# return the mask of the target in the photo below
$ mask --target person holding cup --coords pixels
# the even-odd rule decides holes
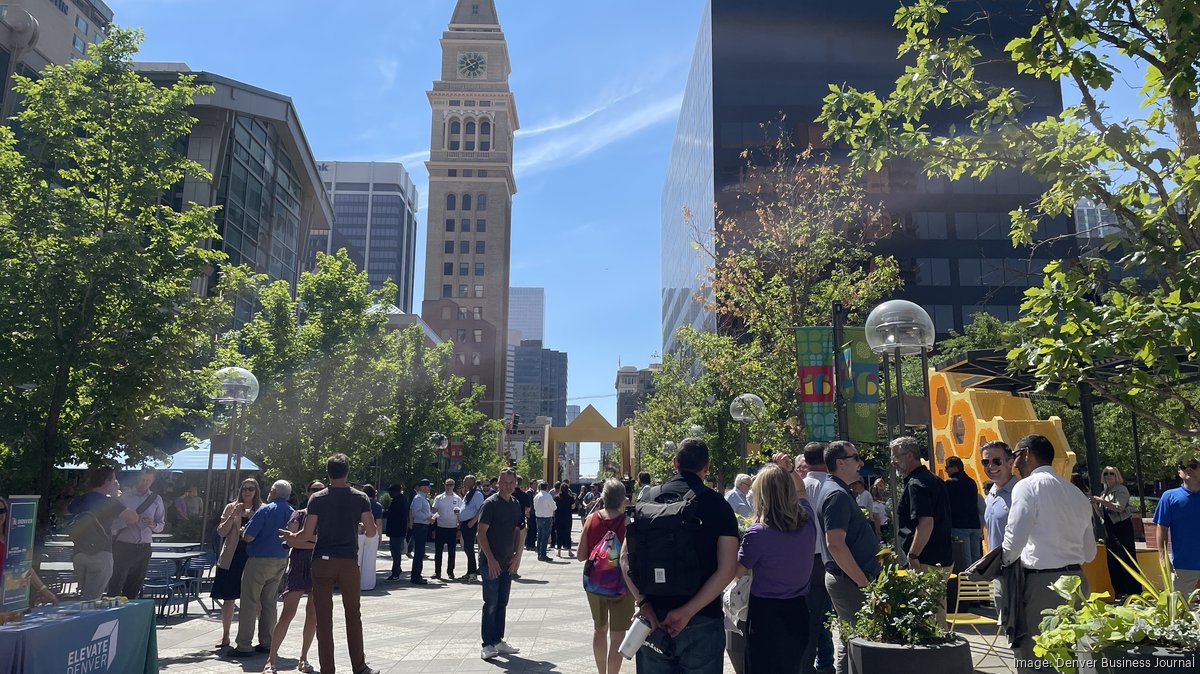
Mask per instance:
[[[236,600],[240,599],[242,575],[248,558],[246,542],[242,540],[242,529],[251,516],[263,505],[257,481],[248,477],[241,484],[238,498],[225,506],[218,529],[222,544],[210,598],[222,601],[222,640],[215,646],[220,649],[230,648],[229,638]]]

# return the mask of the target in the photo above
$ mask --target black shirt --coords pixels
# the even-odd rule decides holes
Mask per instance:
[[[960,471],[948,477],[945,484],[950,506],[952,528],[981,530],[977,482],[964,472]]]
[[[687,472],[681,472],[662,486],[659,494],[674,494],[681,498],[690,490],[695,491],[697,512],[701,524],[695,535],[696,551],[702,575],[706,580],[718,570],[718,538],[723,537],[738,537],[737,521],[732,508],[722,495],[707,487],[697,475]],[[691,598],[685,597],[646,595],[649,601],[660,616],[669,611],[684,605]],[[697,614],[714,617],[722,617],[721,597],[719,596],[709,604],[699,610]]]
[[[513,492],[512,497],[517,500],[517,501],[521,507],[521,519],[519,525],[521,528],[525,528],[527,524],[525,513],[526,510],[532,508],[532,503],[533,497],[523,490],[518,489]]]
[[[362,514],[371,512],[370,501],[364,492],[348,487],[329,487],[312,495],[306,512],[317,517],[316,531],[317,539],[312,558],[357,559],[358,550],[358,528]]]
[[[933,518],[933,528],[930,537],[918,558],[922,564],[952,567],[953,561],[951,542],[951,516],[946,484],[923,465],[908,474],[897,508],[897,516],[902,538],[902,548],[906,553],[910,550],[919,517],[929,517]]]
[[[402,537],[407,535],[408,529],[408,519],[410,508],[410,500],[403,494],[399,494],[392,499],[385,514],[386,528],[385,533],[390,537]]]
[[[485,533],[490,551],[505,573],[515,551],[515,533],[522,519],[521,507],[514,494],[512,498],[505,500],[497,492],[486,499],[480,509],[478,524],[488,526]],[[486,556],[480,546],[479,555],[480,565],[486,572],[487,566]]]

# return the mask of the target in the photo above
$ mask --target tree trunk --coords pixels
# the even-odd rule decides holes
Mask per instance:
[[[60,364],[55,376],[51,402],[48,411],[41,441],[40,463],[35,486],[37,494],[50,495],[55,466],[59,457],[59,443],[60,439],[59,424],[68,394],[68,386],[71,370],[70,365]],[[40,525],[45,526],[48,522],[48,498],[39,499],[38,520]]]

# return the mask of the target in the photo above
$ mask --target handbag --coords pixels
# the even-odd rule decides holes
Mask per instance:
[[[748,570],[746,574],[737,579],[726,588],[722,597],[722,604],[726,618],[733,624],[732,630],[740,634],[737,625],[747,619],[751,588],[752,584],[753,571]]]

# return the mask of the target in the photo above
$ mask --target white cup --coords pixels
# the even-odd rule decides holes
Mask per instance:
[[[626,660],[632,660],[645,642],[648,637],[653,631],[649,623],[645,618],[639,616],[634,619],[632,624],[628,630],[619,648],[619,652]]]

